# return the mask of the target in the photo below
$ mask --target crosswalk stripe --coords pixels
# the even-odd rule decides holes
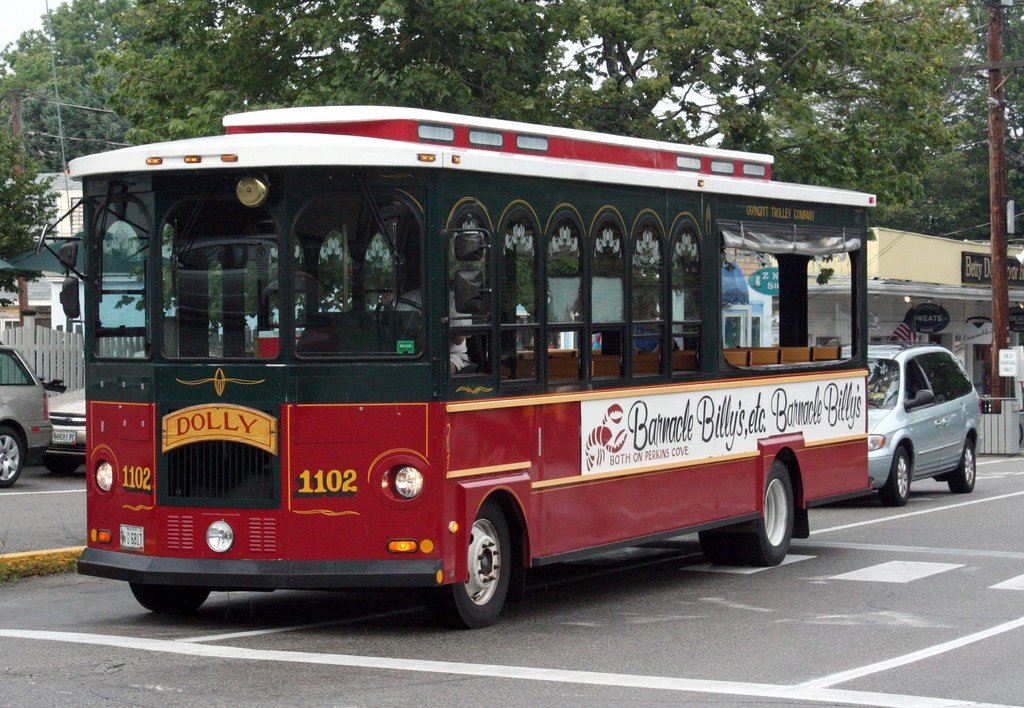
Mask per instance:
[[[960,564],[938,563],[907,561],[892,561],[833,576],[832,579],[874,582],[907,583],[964,566]]]
[[[1020,590],[1024,590],[1024,574],[1010,579],[992,586],[990,586],[990,589],[1001,589]]]

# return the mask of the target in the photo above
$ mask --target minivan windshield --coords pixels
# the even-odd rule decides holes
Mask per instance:
[[[869,407],[885,409],[892,409],[896,404],[901,384],[900,369],[899,365],[896,361],[889,359],[868,359],[868,367],[867,398]]]

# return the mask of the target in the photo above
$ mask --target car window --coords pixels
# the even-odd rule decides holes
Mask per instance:
[[[22,364],[12,352],[0,352],[0,385],[34,385],[34,381],[32,377]]]
[[[907,360],[905,367],[905,397],[908,399],[913,398],[918,392],[929,388],[928,382],[915,357]]]
[[[956,360],[949,353],[937,351],[920,354],[916,359],[925,373],[938,402],[951,401],[969,393],[972,388],[971,383]]]
[[[899,363],[890,359],[869,359],[868,364],[868,370],[867,397],[869,406],[886,409],[890,409],[894,407],[898,398],[901,382]]]

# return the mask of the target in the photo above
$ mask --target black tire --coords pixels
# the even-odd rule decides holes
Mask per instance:
[[[972,438],[967,438],[957,468],[948,476],[947,483],[949,488],[952,493],[964,494],[971,493],[975,487],[976,477],[976,460],[974,444]]]
[[[73,474],[84,462],[74,457],[52,455],[43,455],[42,463],[51,474],[64,476]]]
[[[430,594],[430,604],[438,620],[448,627],[472,629],[485,627],[494,623],[499,615],[506,599],[511,574],[512,550],[507,521],[496,501],[488,500],[481,508],[471,530],[467,551],[470,576],[466,583],[455,583],[437,589]]]
[[[719,531],[703,531],[698,533],[701,550],[707,561],[714,564],[723,565],[736,565],[740,560],[735,543],[737,534]]]
[[[772,464],[765,482],[764,507],[761,517],[755,523],[756,530],[752,533],[738,533],[734,542],[738,558],[746,565],[761,567],[768,567],[777,565],[783,561],[788,552],[793,533],[795,514],[795,506],[792,485],[786,465],[780,460],[775,460]]]
[[[26,448],[20,434],[14,429],[6,425],[0,425],[0,488],[7,488],[12,486],[20,476],[23,469],[26,455]]]
[[[879,495],[882,502],[885,506],[900,507],[905,506],[909,498],[910,483],[912,478],[912,464],[908,453],[905,447],[901,446],[896,449],[891,465],[888,478],[879,491]]]
[[[211,592],[209,588],[185,586],[150,585],[135,583],[129,583],[131,591],[137,601],[145,608],[156,613],[174,615],[183,615],[190,614],[199,608],[205,601]]]

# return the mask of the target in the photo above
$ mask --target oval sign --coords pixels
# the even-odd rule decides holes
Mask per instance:
[[[912,313],[914,325],[916,332],[926,334],[937,333],[943,331],[949,323],[950,319],[948,312],[940,305],[933,303],[921,303],[912,308]]]
[[[766,295],[775,296],[779,296],[779,273],[777,267],[765,267],[755,271],[748,276],[748,283],[750,288],[756,292]]]

